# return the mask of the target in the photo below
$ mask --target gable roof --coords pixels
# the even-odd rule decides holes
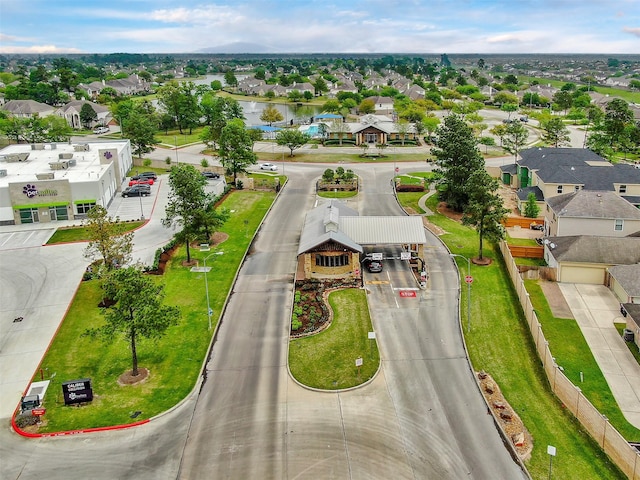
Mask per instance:
[[[628,265],[640,263],[640,237],[610,237],[588,236],[549,237],[546,247],[557,261],[617,265]]]
[[[342,202],[332,200],[327,203],[311,210],[306,214],[299,245],[298,251],[298,255],[306,252],[326,242],[333,241],[345,246],[353,251],[362,252],[362,247],[355,242],[339,229],[340,222],[342,216],[358,216],[356,211],[348,207]]]
[[[640,169],[636,168],[630,164],[613,164],[588,149],[566,148],[534,148],[521,151],[521,159],[517,161],[520,166],[536,171],[536,175],[545,183],[556,184],[565,184],[580,185],[586,190],[616,191],[616,185],[625,184],[640,184]]]
[[[558,217],[570,217],[615,219],[627,219],[640,220],[640,210],[635,207],[630,203],[613,192],[609,191],[580,190],[571,193],[555,196],[547,199],[547,203]]]
[[[617,265],[609,268],[608,270],[610,274],[623,288],[628,295],[634,297],[640,297],[640,264],[635,264],[631,265]]]

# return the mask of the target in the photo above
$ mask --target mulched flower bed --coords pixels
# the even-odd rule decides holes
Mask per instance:
[[[290,334],[293,337],[300,337],[319,332],[330,324],[331,317],[330,310],[326,298],[330,291],[340,288],[360,288],[360,281],[354,280],[305,280],[296,282],[295,286],[294,309]],[[298,325],[298,328],[294,330],[294,325]]]

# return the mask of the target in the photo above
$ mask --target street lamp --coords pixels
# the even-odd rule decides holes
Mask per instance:
[[[463,255],[450,253],[450,257],[460,257],[466,260],[468,265],[467,275],[465,281],[468,287],[467,291],[468,303],[467,307],[468,325],[468,332],[470,332],[471,326],[471,284],[473,280],[471,276],[470,265],[471,264],[470,259]]]
[[[204,266],[205,289],[206,295],[207,306],[208,328],[210,331],[212,327],[211,317],[212,315],[212,311],[210,307],[210,301],[209,296],[208,283],[207,274],[211,267],[208,268],[206,264],[207,259],[216,253],[216,252],[211,253],[211,254],[204,258],[203,262]]]
[[[174,136],[175,150],[176,160],[176,164],[179,164],[178,155],[178,151],[177,136]]]

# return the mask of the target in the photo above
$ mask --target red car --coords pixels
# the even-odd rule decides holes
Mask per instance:
[[[145,185],[153,185],[155,181],[151,178],[140,178],[138,179],[131,179],[129,183],[129,186],[138,185],[138,184]]]

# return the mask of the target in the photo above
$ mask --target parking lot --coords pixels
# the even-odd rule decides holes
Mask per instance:
[[[4,250],[21,249],[41,246],[46,243],[56,230],[55,227],[38,228],[31,225],[15,225],[8,227],[4,227],[0,232],[0,251]],[[9,228],[12,230],[7,230]]]

